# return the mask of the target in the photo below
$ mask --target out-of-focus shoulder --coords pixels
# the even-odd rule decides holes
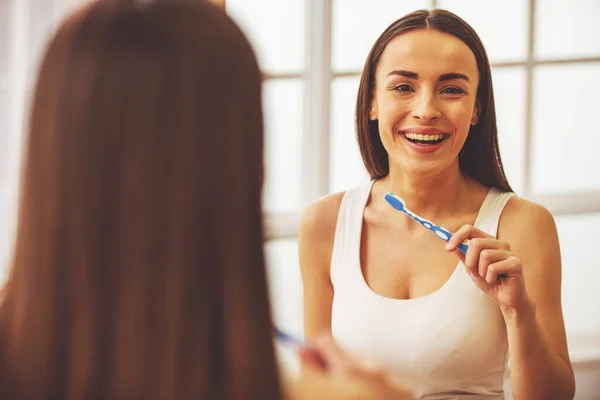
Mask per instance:
[[[320,198],[309,204],[303,211],[300,216],[299,223],[299,235],[304,236],[309,236],[315,239],[330,237],[334,234],[340,207],[345,192],[337,192]]]

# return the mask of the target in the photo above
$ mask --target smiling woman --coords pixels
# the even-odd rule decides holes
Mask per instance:
[[[361,155],[372,181],[352,190],[323,197],[305,208],[299,227],[299,250],[304,289],[304,325],[308,339],[323,331],[331,332],[336,340],[361,355],[374,358],[409,380],[420,396],[433,399],[470,397],[504,399],[503,385],[510,356],[512,393],[520,399],[572,398],[574,385],[560,303],[561,269],[559,246],[554,220],[545,208],[516,196],[507,181],[499,154],[495,109],[489,61],[479,37],[467,23],[449,11],[415,11],[392,23],[378,38],[368,56],[361,78],[356,107],[356,129]],[[446,245],[434,235],[426,234],[418,223],[393,209],[383,198],[392,191],[405,201],[404,207],[454,234]],[[462,253],[459,246],[468,239],[468,249]]]

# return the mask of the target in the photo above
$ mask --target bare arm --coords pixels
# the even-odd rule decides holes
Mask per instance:
[[[507,328],[511,368],[512,391],[515,399],[573,399],[575,386],[572,368],[569,357],[561,301],[561,258],[558,237],[553,217],[547,210],[540,206],[521,199],[514,199],[507,205],[506,216],[500,225],[499,236],[510,242],[513,253],[521,260],[528,299],[521,307],[503,310]]]
[[[303,284],[304,312],[304,328],[305,338],[309,340],[314,338],[323,333],[331,333],[331,311],[333,296],[333,289],[330,278],[330,267],[332,250],[338,213],[343,193],[336,193],[318,200],[307,207],[303,212],[300,219],[298,234],[300,267]]]

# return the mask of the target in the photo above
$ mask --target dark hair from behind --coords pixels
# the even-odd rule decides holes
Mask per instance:
[[[471,127],[468,137],[459,155],[460,170],[482,184],[505,191],[512,191],[504,173],[498,145],[496,118],[490,64],[482,42],[473,28],[458,16],[446,10],[435,9],[433,10],[418,10],[404,16],[393,23],[384,31],[376,41],[367,58],[360,81],[356,106],[356,134],[363,161],[372,179],[380,179],[389,173],[389,162],[388,155],[380,139],[377,121],[370,121],[369,114],[375,88],[375,73],[383,52],[389,43],[398,35],[420,29],[430,29],[449,34],[463,41],[471,50],[475,56],[480,76],[477,99],[480,110],[480,116],[477,124]]]
[[[100,0],[87,5],[63,23],[49,44],[40,69],[33,103],[22,180],[21,199],[14,259],[0,306],[0,398],[93,399],[120,398],[276,399],[280,397],[263,252],[261,206],[263,127],[261,104],[261,76],[254,53],[244,35],[223,11],[205,1]]]

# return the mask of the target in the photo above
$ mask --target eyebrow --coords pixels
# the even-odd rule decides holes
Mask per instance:
[[[456,79],[462,79],[470,82],[469,77],[461,73],[451,72],[452,73],[441,74],[437,81],[444,81]],[[394,70],[387,74],[388,76],[397,75],[404,76],[411,79],[418,79],[419,75],[414,72],[403,70]]]

